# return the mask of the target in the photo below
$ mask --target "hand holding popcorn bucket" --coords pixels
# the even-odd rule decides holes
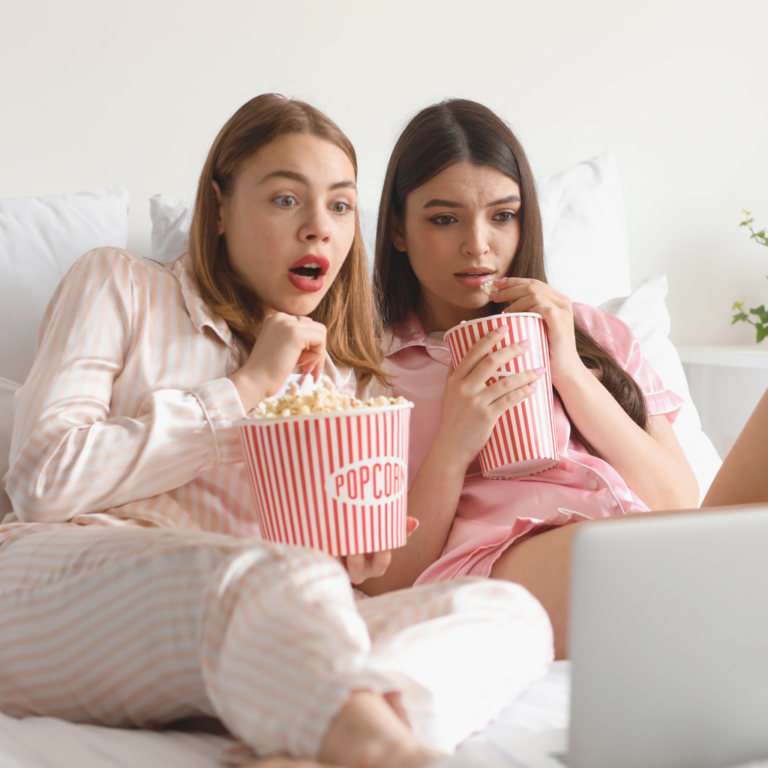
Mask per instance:
[[[333,556],[341,556],[382,551],[404,546],[406,541],[407,479],[409,424],[411,403],[393,398],[379,398],[385,405],[369,401],[366,408],[358,401],[347,398],[353,405],[351,409],[291,414],[249,419],[238,423],[250,483],[263,537],[271,541],[317,548]]]
[[[492,330],[506,324],[510,329],[509,334],[493,347],[494,351],[504,346],[527,339],[531,341],[531,347],[523,354],[498,369],[496,376],[487,381],[490,385],[503,376],[541,367],[546,369],[540,380],[540,386],[528,397],[504,413],[494,427],[490,438],[479,455],[484,477],[499,479],[508,479],[537,473],[555,466],[559,460],[555,428],[553,395],[547,338],[542,317],[536,313],[503,313],[457,325],[446,332],[444,338],[449,344],[454,365],[458,365],[471,347]]]

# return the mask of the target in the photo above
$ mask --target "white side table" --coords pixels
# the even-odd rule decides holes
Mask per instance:
[[[703,430],[710,437],[722,459],[727,454],[760,398],[768,388],[768,342],[761,345],[739,346],[687,346],[677,348],[688,380],[692,399],[701,417]]]

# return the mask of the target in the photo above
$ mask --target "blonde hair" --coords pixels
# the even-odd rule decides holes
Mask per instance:
[[[242,164],[260,149],[281,136],[293,133],[309,134],[333,143],[349,157],[357,177],[357,164],[355,150],[346,135],[323,113],[305,102],[289,99],[277,94],[263,94],[247,102],[225,124],[212,145],[199,180],[189,240],[189,255],[192,272],[202,296],[209,306],[225,320],[233,331],[250,348],[255,342],[265,315],[264,309],[259,300],[234,271],[229,260],[224,236],[218,234],[219,206],[212,182],[217,183],[224,197],[231,195]],[[327,326],[327,352],[335,362],[357,370],[363,384],[374,377],[385,385],[388,380],[382,369],[381,325],[371,289],[359,218],[356,211],[354,241],[337,278],[310,317]]]

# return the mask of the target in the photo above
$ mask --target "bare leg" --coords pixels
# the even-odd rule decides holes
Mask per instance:
[[[492,568],[491,577],[515,582],[525,587],[540,601],[548,613],[553,626],[556,659],[568,659],[568,617],[570,590],[571,550],[574,535],[585,525],[621,524],[622,520],[639,517],[682,514],[697,510],[672,510],[596,519],[571,524],[540,533],[511,546],[501,555]]]
[[[585,522],[568,525],[540,533],[511,546],[498,558],[491,571],[491,578],[512,581],[525,587],[540,601],[547,612],[553,625],[555,656],[556,660],[567,658],[567,628],[570,574],[570,556],[573,537]]]
[[[761,399],[728,455],[713,482],[701,506],[706,507],[751,503],[768,502],[768,391]]]

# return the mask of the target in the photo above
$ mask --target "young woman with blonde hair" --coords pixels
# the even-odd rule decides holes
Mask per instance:
[[[309,104],[265,94],[246,103],[223,127],[208,156],[198,188],[188,254],[170,267],[105,247],[84,255],[64,278],[46,311],[34,366],[19,394],[6,488],[15,510],[0,526],[0,711],[19,717],[42,715],[115,726],[155,725],[195,716],[216,717],[260,756],[282,755],[359,768],[423,766],[443,760],[440,751],[487,722],[509,698],[544,672],[551,658],[551,627],[542,608],[523,588],[470,579],[356,602],[351,584],[385,572],[390,554],[348,558],[343,565],[322,553],[260,541],[234,422],[266,397],[276,393],[296,368],[318,375],[323,370],[348,394],[384,380],[356,208],[356,161],[353,147],[336,125]],[[451,653],[452,690],[428,670],[431,657]]]

